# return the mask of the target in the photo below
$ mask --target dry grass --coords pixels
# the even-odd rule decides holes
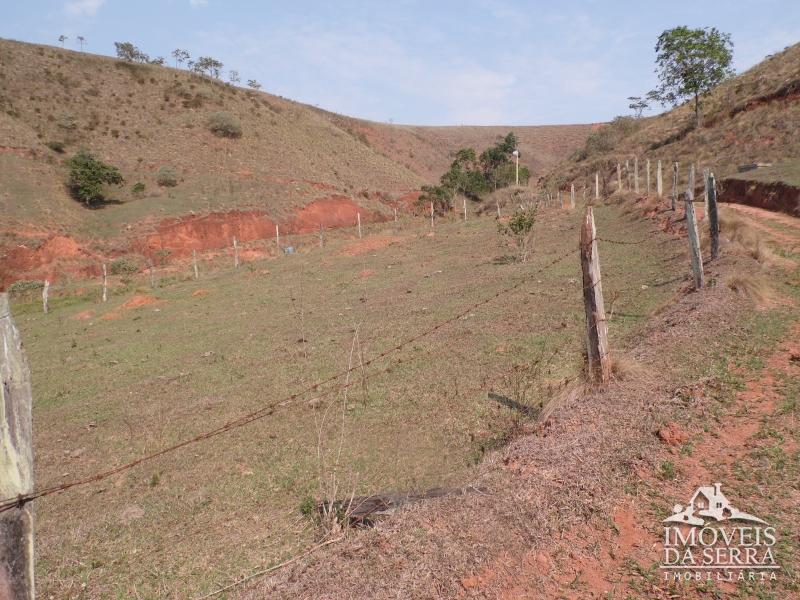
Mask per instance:
[[[775,295],[774,291],[763,277],[755,274],[734,274],[725,279],[725,285],[732,290],[741,296],[749,299],[762,308],[770,305],[774,299]]]
[[[771,265],[776,263],[778,258],[768,245],[762,234],[744,219],[728,212],[723,212],[720,216],[720,236],[738,247],[744,252],[763,265]]]

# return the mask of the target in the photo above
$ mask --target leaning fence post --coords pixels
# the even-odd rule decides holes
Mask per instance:
[[[678,189],[678,175],[679,163],[674,161],[673,166],[673,187],[671,207],[672,211],[676,210]]]
[[[50,282],[46,279],[44,283],[42,294],[43,310],[44,314],[49,312],[49,292]]]
[[[597,382],[606,382],[609,378],[611,369],[607,333],[607,325],[604,308],[599,258],[597,245],[596,230],[592,206],[587,206],[580,237],[580,256],[583,275],[583,293],[587,330],[587,345],[588,371],[591,380]]]
[[[718,258],[719,252],[719,225],[718,216],[717,195],[715,179],[713,172],[709,172],[708,179],[708,217],[711,241],[711,260]]]
[[[595,200],[599,200],[600,196],[599,187],[599,172],[595,172]]]
[[[656,189],[657,197],[661,198],[663,195],[663,188],[662,169],[662,165],[661,160],[658,160],[657,166],[657,170]]]
[[[685,196],[685,208],[688,234],[690,245],[690,254],[693,274],[694,286],[696,290],[704,288],[704,277],[700,243],[694,206],[694,169],[692,168],[689,175],[689,179]]]
[[[237,240],[235,236],[233,238],[234,261],[234,268],[238,268],[239,266],[239,257]]]
[[[13,323],[7,294],[0,292],[0,425],[0,499],[16,498],[34,491],[32,436],[32,395],[29,369],[19,332]],[[20,503],[0,513],[0,597],[4,600],[33,600],[35,596],[34,561],[34,523],[31,503]]]

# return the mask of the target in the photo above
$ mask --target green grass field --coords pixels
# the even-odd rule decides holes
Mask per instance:
[[[219,587],[300,551],[320,535],[315,523],[300,510],[325,497],[462,484],[468,481],[483,452],[503,442],[526,418],[488,398],[490,391],[535,406],[547,399],[548,388],[580,372],[584,347],[584,322],[577,246],[580,211],[542,210],[533,258],[526,263],[507,260],[493,218],[440,222],[431,236],[422,220],[369,226],[361,243],[347,230],[331,235],[323,249],[309,236],[295,255],[250,261],[234,271],[225,255],[203,266],[200,281],[191,280],[189,264],[179,267],[152,292],[138,278],[101,305],[97,287],[83,286],[83,296],[54,297],[50,314],[41,314],[38,302],[17,301],[13,309],[26,346],[33,376],[36,475],[39,487],[65,482],[117,465],[212,428],[266,404],[277,403],[273,414],[250,425],[183,449],[106,480],[36,501],[38,572],[41,597],[124,598],[187,597]],[[670,298],[689,270],[682,241],[652,231],[652,223],[623,215],[618,207],[596,208],[599,235],[610,240],[646,241],[635,247],[599,242],[612,347],[619,353],[652,311]],[[376,355],[518,282],[523,284],[367,367],[352,372],[346,394],[331,387],[281,403],[282,398]],[[135,294],[153,296],[156,301],[136,308],[122,308]],[[542,267],[572,251],[572,255],[544,271]]]

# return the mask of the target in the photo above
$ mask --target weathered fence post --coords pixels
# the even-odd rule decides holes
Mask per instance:
[[[320,224],[319,237],[319,245],[321,249],[324,245],[323,230],[323,226],[321,222]]]
[[[595,172],[595,200],[599,200],[600,196],[599,187],[599,172]]]
[[[646,193],[649,197],[650,194],[651,188],[651,178],[650,159],[647,159],[646,164]]]
[[[678,189],[678,175],[679,163],[674,161],[673,166],[673,187],[671,207],[672,211],[676,210]]]
[[[693,274],[694,286],[697,291],[704,287],[704,277],[700,243],[694,206],[694,165],[690,170],[689,179],[685,196],[685,208],[687,224],[687,229],[690,245],[690,254]]]
[[[154,267],[152,260],[149,260],[149,277],[150,285],[151,289],[155,289]]]
[[[708,187],[709,179],[709,168],[703,169],[704,189],[704,218],[708,220],[709,208],[709,191]]]
[[[398,216],[397,209],[398,208],[394,207],[394,221],[397,222],[398,220]]]
[[[499,219],[501,216],[500,208],[499,203],[499,199],[496,199],[496,206],[497,218]]]
[[[617,190],[620,194],[623,190],[622,185],[621,166],[621,165],[618,161],[617,166],[617,181],[618,185]]]
[[[49,292],[50,282],[46,279],[44,283],[42,294],[43,310],[44,314],[49,312]]]
[[[708,218],[711,241],[711,260],[718,258],[719,252],[719,226],[718,213],[717,196],[715,178],[713,172],[709,172],[708,179]]]
[[[103,262],[102,269],[103,273],[102,288],[102,301],[103,303],[107,302],[107,264]]]
[[[434,205],[432,201],[430,203],[430,220],[431,228],[433,231],[434,225]]]
[[[19,333],[12,320],[7,293],[0,293],[0,446],[0,499],[13,498],[33,492],[32,407],[32,397],[29,368]],[[20,504],[0,513],[0,600],[33,600],[35,596],[34,561],[34,527],[32,507],[30,503]]]
[[[656,192],[659,198],[663,197],[663,186],[662,169],[662,165],[661,160],[658,160],[657,167]]]
[[[467,212],[466,197],[464,197],[463,200],[463,216],[465,222],[467,219]]]
[[[639,182],[638,159],[638,155],[634,159],[634,191],[638,194],[640,190],[639,186]]]
[[[193,249],[193,263],[194,279],[197,280],[199,279],[199,274],[197,261],[196,250]]]
[[[571,183],[570,192],[570,208],[573,209],[575,208],[575,188],[574,183]]]
[[[239,266],[239,261],[238,246],[236,237],[234,235],[233,239],[234,261],[234,268],[238,268]]]
[[[626,159],[625,164],[625,176],[626,178],[627,188],[630,192],[631,188],[632,190],[631,173],[628,159]]]
[[[280,254],[281,248],[280,242],[279,225],[275,225],[276,247],[278,252],[278,254]]]
[[[607,334],[607,325],[604,307],[599,259],[596,236],[596,230],[592,206],[587,206],[580,237],[580,256],[583,275],[583,293],[587,330],[587,345],[588,371],[591,380],[597,382],[606,382],[609,378],[611,369]]]

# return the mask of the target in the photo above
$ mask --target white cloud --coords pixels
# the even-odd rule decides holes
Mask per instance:
[[[199,8],[204,7],[208,5],[208,0],[190,0],[190,4],[192,8]]]
[[[74,0],[66,3],[64,9],[67,14],[71,16],[94,16],[100,8],[105,2],[105,0]]]

